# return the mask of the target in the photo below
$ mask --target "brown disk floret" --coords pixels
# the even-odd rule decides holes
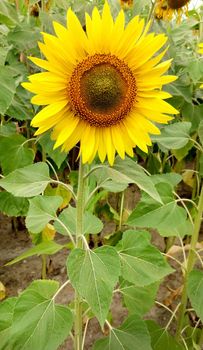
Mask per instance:
[[[168,4],[171,9],[177,9],[181,8],[186,5],[189,1],[190,0],[168,0]]]
[[[78,64],[74,70],[71,77],[69,87],[69,94],[71,105],[76,114],[91,125],[99,127],[105,127],[117,124],[119,122],[128,114],[132,107],[136,96],[136,84],[134,76],[130,69],[125,62],[110,54],[96,54],[89,57]]]

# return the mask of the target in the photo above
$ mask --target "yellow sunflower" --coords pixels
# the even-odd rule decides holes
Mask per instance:
[[[132,7],[133,5],[133,0],[120,0],[120,4],[123,9],[128,9]]]
[[[198,53],[203,54],[203,43],[201,43],[198,45],[199,47]],[[201,83],[200,88],[203,88],[203,84],[202,85]]]
[[[109,5],[105,3],[101,17],[96,7],[93,11],[92,18],[86,13],[86,34],[76,16],[70,8],[67,13],[67,28],[56,22],[53,23],[56,36],[43,33],[44,43],[39,43],[40,50],[47,59],[30,58],[36,65],[48,71],[31,75],[28,82],[22,84],[25,88],[37,95],[32,98],[32,104],[47,105],[32,119],[32,125],[39,128],[35,135],[41,134],[52,128],[52,137],[55,141],[55,148],[61,146],[63,151],[68,151],[80,141],[80,153],[83,163],[92,162],[97,153],[102,163],[107,157],[110,164],[113,164],[116,151],[122,159],[127,154],[133,157],[133,147],[138,146],[143,152],[148,152],[147,146],[151,145],[149,134],[160,134],[159,130],[151,121],[159,123],[166,123],[173,118],[167,114],[176,114],[177,110],[163,100],[172,96],[161,90],[162,86],[175,80],[175,76],[163,75],[171,65],[171,60],[159,63],[165,53],[166,49],[154,57],[155,52],[160,50],[167,40],[164,34],[155,35],[152,33],[148,34],[150,23],[144,28],[144,21],[137,16],[132,19],[125,28],[125,17],[122,9],[114,22],[110,10]]]
[[[180,23],[182,15],[184,14],[187,15],[188,9],[188,5],[190,1],[191,0],[157,0],[156,3],[157,1],[155,8],[155,14],[156,18],[166,20],[171,20],[175,14],[176,18],[177,16],[177,22]]]

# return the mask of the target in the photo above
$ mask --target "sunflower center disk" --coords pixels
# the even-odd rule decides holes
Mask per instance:
[[[168,0],[168,3],[170,8],[176,10],[174,9],[178,9],[186,5],[189,1],[190,0]]]
[[[105,127],[119,123],[129,112],[132,106],[136,96],[136,84],[135,79],[129,67],[115,56],[106,54],[95,54],[78,64],[73,73],[70,81],[69,92],[72,108],[80,118],[86,121],[91,125],[99,127]]]

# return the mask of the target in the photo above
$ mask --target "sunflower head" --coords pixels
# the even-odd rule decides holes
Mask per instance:
[[[133,0],[120,0],[120,4],[123,9],[128,9],[133,7]]]
[[[187,15],[188,11],[188,5],[190,1],[191,0],[158,0],[156,1],[155,12],[155,16],[157,19],[161,19],[169,21],[175,16],[177,18],[177,22],[180,23],[181,22],[181,18],[183,14]]]
[[[46,71],[31,75],[28,83],[23,83],[24,87],[36,95],[32,99],[32,103],[46,106],[32,119],[32,125],[37,128],[36,136],[50,129],[52,130],[52,137],[55,141],[55,147],[61,146],[63,150],[68,151],[78,143],[80,143],[80,152],[83,162],[92,162],[97,153],[102,163],[107,156],[109,164],[113,164],[116,151],[122,159],[127,154],[133,157],[133,150],[136,145],[146,153],[151,143],[150,134],[157,134],[161,132],[152,122],[166,123],[173,118],[169,114],[174,114],[178,112],[164,100],[170,97],[168,93],[161,91],[163,85],[177,79],[173,76],[163,75],[171,65],[171,60],[160,63],[167,49],[155,56],[156,52],[160,50],[166,42],[167,38],[162,34],[156,35],[152,33],[148,34],[149,24],[144,28],[144,21],[137,16],[132,19],[125,28],[125,17],[122,9],[114,22],[109,6],[106,2],[101,16],[97,8],[93,9],[92,18],[86,13],[86,34],[76,16],[69,8],[67,15],[67,28],[56,22],[53,23],[56,35],[43,33],[44,43],[39,43],[40,49],[46,59],[29,58],[36,64]]]

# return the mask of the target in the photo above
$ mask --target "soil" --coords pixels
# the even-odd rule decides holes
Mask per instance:
[[[6,297],[16,296],[20,294],[33,280],[41,278],[41,258],[35,256],[24,260],[14,265],[5,267],[4,264],[23,253],[32,246],[31,240],[25,228],[14,232],[12,225],[11,218],[0,214],[0,234],[1,238],[0,255],[0,280],[6,288]],[[162,284],[157,295],[157,301],[174,310],[177,304],[178,295],[181,285],[181,275],[180,269],[175,273],[170,274]],[[67,251],[64,249],[49,258],[48,267],[47,278],[57,280],[61,284],[65,282],[67,278],[65,264],[67,257]],[[154,320],[163,327],[167,324],[172,314],[159,304],[156,304],[146,316],[145,318]],[[112,303],[111,309],[113,316],[113,325],[118,326],[122,323],[128,312],[123,305],[119,295],[116,293]],[[100,338],[104,335],[101,330],[99,325],[95,318],[89,322],[84,350],[90,350],[96,339]],[[66,304],[72,300],[75,291],[68,284],[61,292],[58,297],[57,302],[62,304]],[[160,237],[155,231],[152,231],[152,241],[162,252],[165,246],[164,238]],[[131,207],[138,198],[135,191],[131,189],[125,201],[125,207]],[[65,343],[60,346],[58,350],[73,350],[72,340],[68,339]],[[111,223],[106,225],[103,234],[111,232],[115,225]],[[59,243],[65,243],[68,238],[58,235],[55,240]],[[170,261],[171,265],[176,268],[179,266],[171,260]],[[171,332],[174,332],[172,323]]]

